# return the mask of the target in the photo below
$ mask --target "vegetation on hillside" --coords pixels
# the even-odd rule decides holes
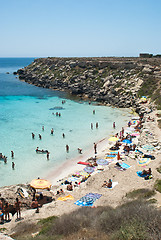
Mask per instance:
[[[82,239],[123,240],[127,240],[131,239],[136,240],[152,240],[150,239],[161,240],[161,210],[155,209],[152,205],[147,202],[139,200],[135,201],[129,202],[120,206],[115,209],[109,206],[105,207],[92,208],[86,207],[81,208],[69,214],[64,215],[60,217],[52,217],[39,221],[38,225],[24,224],[23,222],[15,228],[15,232],[18,232],[13,237],[18,240],[33,239],[31,237],[31,233],[36,232],[34,239],[37,240],[73,240]]]

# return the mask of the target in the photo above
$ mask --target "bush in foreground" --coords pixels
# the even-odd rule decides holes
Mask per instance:
[[[136,201],[132,201],[120,206],[115,209],[109,207],[87,208],[89,207],[80,208],[76,211],[69,214],[64,215],[58,218],[52,218],[44,220],[45,222],[40,221],[38,225],[41,226],[41,230],[38,235],[33,239],[38,240],[52,240],[63,239],[67,240],[76,239],[94,239],[121,240],[152,240],[150,239],[161,240],[161,211],[156,209],[151,205],[144,201]],[[23,238],[17,237],[16,239],[25,239]]]

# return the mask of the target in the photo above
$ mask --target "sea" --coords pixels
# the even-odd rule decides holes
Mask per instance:
[[[50,172],[56,169],[66,161],[78,156],[78,148],[82,148],[84,152],[91,148],[95,142],[111,135],[120,130],[127,122],[129,118],[129,111],[126,109],[119,109],[100,105],[92,102],[90,105],[88,101],[81,101],[74,99],[66,93],[37,87],[19,80],[17,75],[13,75],[13,72],[28,65],[34,61],[34,58],[0,58],[0,152],[7,157],[7,163],[0,159],[0,187],[5,186],[22,183],[28,183],[33,179],[38,177],[43,178]],[[50,151],[50,156],[48,161],[46,154],[38,154],[35,150],[37,148]],[[113,129],[113,122],[116,122],[116,130]],[[66,145],[69,145],[69,153],[66,152]],[[15,168],[12,170],[12,162],[15,162]],[[11,157],[11,151],[14,151],[14,158]],[[62,116],[56,116],[57,111]],[[32,140],[32,133],[36,135]],[[54,131],[52,136],[51,132],[52,127]],[[91,129],[91,123],[93,123],[93,129]],[[65,133],[65,138],[61,135]],[[40,141],[39,134],[42,136]],[[98,128],[95,127],[98,122]],[[44,125],[44,131],[41,129]],[[95,114],[92,113],[95,109]],[[63,100],[65,103],[61,104]]]

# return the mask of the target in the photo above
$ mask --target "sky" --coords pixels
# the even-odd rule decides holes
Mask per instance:
[[[123,57],[137,57],[142,52],[156,54],[161,54],[161,0],[73,0],[0,0],[0,57],[89,57],[116,56]]]

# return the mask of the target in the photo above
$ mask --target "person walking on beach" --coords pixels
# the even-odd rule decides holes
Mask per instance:
[[[11,151],[11,157],[14,158],[14,153],[15,152]]]
[[[39,138],[41,141],[42,137],[41,134],[39,134]]]
[[[54,131],[52,127],[51,132],[51,134],[52,136]]]
[[[93,131],[93,123],[91,123],[91,128]]]
[[[34,139],[35,138],[35,134],[33,132],[32,134],[32,139]]]
[[[115,122],[113,122],[113,123],[113,127],[115,130],[116,126]]]
[[[21,218],[21,214],[20,207],[21,203],[18,199],[17,197],[16,199],[15,206],[14,204],[17,214],[17,219],[20,218]]]
[[[15,167],[15,163],[13,162],[12,162],[12,167],[13,171]]]
[[[94,149],[96,155],[97,153],[97,145],[98,144],[94,143]]]
[[[69,150],[69,145],[66,145],[66,151],[68,154]]]

